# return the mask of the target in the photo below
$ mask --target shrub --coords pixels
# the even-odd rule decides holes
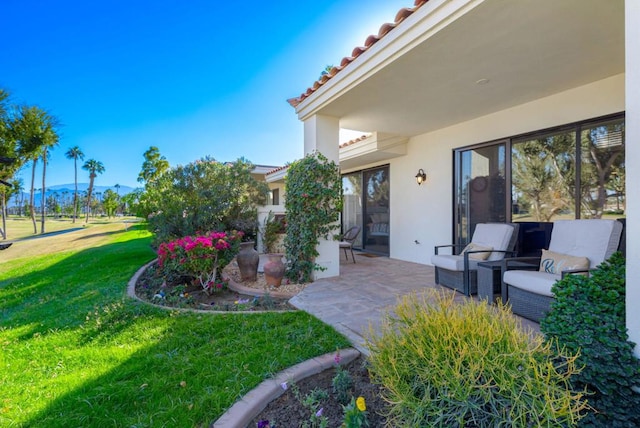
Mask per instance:
[[[198,161],[171,169],[146,185],[141,204],[148,215],[149,227],[156,235],[155,245],[160,243],[210,230],[242,230],[246,238],[254,239],[257,227],[257,206],[265,201],[268,190],[266,183],[256,181],[251,174],[254,168],[253,164],[242,158],[232,163],[220,163],[208,157]]]
[[[262,230],[262,241],[265,253],[274,253],[279,234],[284,232],[284,224],[283,226],[284,218],[281,216],[276,217],[271,210],[266,218],[265,218]]]
[[[342,206],[342,182],[338,166],[320,153],[313,153],[291,164],[287,172],[286,187],[287,197],[285,203],[287,214],[287,227],[285,239],[286,256],[289,263],[286,277],[295,282],[309,282],[313,280],[313,271],[322,268],[314,262],[318,254],[317,248],[320,238],[329,239],[333,231],[339,229],[338,221]]]
[[[207,292],[216,291],[216,278],[218,274],[218,268],[226,266],[239,251],[239,244],[243,235],[242,232],[234,231],[230,233],[220,232],[211,232],[207,234],[196,236],[189,236],[166,243],[161,244],[158,250],[158,263],[166,276],[189,275],[197,278],[198,282]]]
[[[628,341],[625,316],[625,258],[617,252],[607,261],[601,264],[590,276],[570,275],[557,282],[552,289],[555,299],[548,314],[541,322],[541,330],[550,341],[556,340],[570,352],[581,352],[576,363],[585,368],[570,379],[575,389],[587,389],[589,405],[596,411],[588,414],[581,422],[584,426],[598,426],[615,427],[640,426],[640,395],[632,389],[640,385],[640,361],[633,355],[634,343]]]
[[[428,426],[458,427],[531,426],[562,426],[576,423],[585,404],[581,394],[570,390],[568,379],[576,370],[573,356],[565,356],[560,360],[551,346],[543,343],[540,336],[531,336],[523,331],[508,309],[469,301],[465,303],[454,302],[454,293],[450,294],[434,292],[425,296],[405,296],[394,310],[395,314],[384,319],[380,335],[374,335],[368,340],[372,379],[383,386],[383,396],[391,405],[389,420],[392,426],[405,427]],[[556,367],[558,361],[562,362],[563,368]]]

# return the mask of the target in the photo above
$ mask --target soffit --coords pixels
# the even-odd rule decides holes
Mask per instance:
[[[624,72],[624,0],[526,0],[444,1],[432,0],[411,15],[388,34],[296,106],[300,119],[316,114],[338,117],[342,128],[409,136],[419,134],[481,116]],[[455,3],[456,17],[441,20],[442,28],[419,26],[420,20]],[[412,34],[413,43],[400,37],[403,32]],[[486,85],[475,84],[480,79],[490,79]],[[388,59],[373,61],[374,57]]]

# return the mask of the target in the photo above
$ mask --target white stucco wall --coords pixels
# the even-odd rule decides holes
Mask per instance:
[[[640,301],[640,240],[635,239],[640,229],[640,195],[637,190],[637,185],[640,181],[640,2],[636,0],[625,0],[626,62],[626,151],[627,215],[627,246],[626,287],[627,327],[629,331],[630,341],[640,344],[640,312],[635,309]],[[636,355],[640,357],[640,346],[635,346]]]
[[[408,155],[390,160],[391,198],[391,243],[390,257],[429,265],[434,245],[450,243],[452,234],[452,190],[453,160],[452,149],[503,138],[609,114],[625,111],[625,78],[623,74],[603,80],[446,128],[414,137],[408,142]],[[427,182],[421,186],[417,186],[414,175],[419,168],[423,168],[428,175]]]

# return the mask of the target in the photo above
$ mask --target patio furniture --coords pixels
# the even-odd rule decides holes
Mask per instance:
[[[353,226],[346,231],[343,235],[341,240],[339,244],[339,247],[344,250],[345,257],[348,262],[348,255],[347,250],[350,250],[351,252],[353,263],[355,263],[355,259],[353,251],[353,244],[357,238],[361,230],[360,226]]]
[[[541,258],[506,258],[503,262],[502,287],[502,300],[510,304],[514,313],[537,322],[541,320],[549,309],[554,297],[551,289],[555,282],[570,273],[584,273],[595,268],[617,250],[622,233],[622,223],[615,220],[594,219],[590,220],[559,220],[554,223],[548,252],[544,250]],[[527,262],[534,264],[524,271],[522,266],[514,266],[514,262]]]
[[[459,254],[458,252],[464,245],[439,245],[434,248],[434,254],[431,258],[431,263],[436,267],[436,283],[456,290],[468,296],[477,293],[477,267],[480,262],[502,260],[506,254],[513,256],[513,252],[518,234],[518,225],[511,223],[481,223],[477,224],[470,243]],[[450,248],[453,254],[440,254],[441,248]]]
[[[501,296],[502,280],[502,274],[503,260],[498,260],[496,261],[483,262],[478,263],[477,272],[477,293],[478,299],[482,299],[486,300],[490,303],[497,303],[497,298]],[[529,269],[533,267],[537,269],[539,264],[535,263],[530,263],[515,261],[511,265],[515,268]]]

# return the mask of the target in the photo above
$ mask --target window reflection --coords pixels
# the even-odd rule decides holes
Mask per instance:
[[[581,202],[580,209],[582,218],[601,218],[605,213],[620,215],[624,214],[625,198],[625,169],[624,122],[616,121],[596,125],[582,130],[581,135],[582,168],[581,173]]]
[[[555,133],[521,141],[516,141],[512,146],[512,220],[517,221],[537,221],[547,222],[559,218],[575,218],[575,177],[576,173],[575,164],[575,131],[568,131]]]

